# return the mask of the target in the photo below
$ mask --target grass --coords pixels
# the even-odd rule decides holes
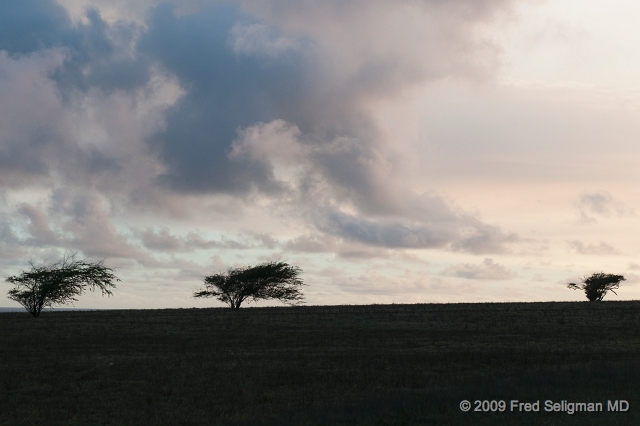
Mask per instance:
[[[461,424],[574,425],[640,424],[640,302],[574,303],[428,304],[267,308],[97,311],[89,312],[46,312],[36,319],[25,313],[0,313],[0,425],[51,424],[70,425],[451,425]],[[457,407],[462,400],[541,401],[541,413],[464,413]],[[546,413],[543,409],[545,400],[605,403],[603,413]],[[607,413],[607,400],[627,399],[631,407],[627,413]]]

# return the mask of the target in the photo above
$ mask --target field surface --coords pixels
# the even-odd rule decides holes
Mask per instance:
[[[137,310],[79,312],[46,312],[38,319],[24,313],[0,313],[0,425],[452,425],[463,424],[486,425],[639,425],[640,417],[640,302],[562,303],[433,304],[260,308],[225,309]],[[603,412],[544,412],[545,400],[604,404]],[[505,412],[474,412],[475,400],[506,401]],[[540,403],[540,412],[510,412],[510,400]],[[628,400],[628,412],[607,412],[608,400]],[[463,399],[472,402],[472,412],[462,412],[458,405]]]

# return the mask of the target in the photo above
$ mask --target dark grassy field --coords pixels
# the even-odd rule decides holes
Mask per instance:
[[[595,425],[640,425],[640,302],[570,303],[434,304],[270,308],[106,311],[88,312],[46,312],[36,319],[25,313],[0,313],[0,425],[153,425],[438,425],[442,424]],[[603,413],[544,413],[544,400],[604,403]],[[461,412],[458,403],[462,400],[506,400],[508,411],[492,413]],[[509,400],[540,401],[540,412],[509,413]],[[630,405],[627,413],[607,412],[607,400],[626,399]]]

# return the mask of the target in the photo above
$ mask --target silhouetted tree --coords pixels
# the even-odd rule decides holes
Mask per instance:
[[[267,262],[251,267],[231,268],[225,273],[219,273],[204,278],[205,289],[194,293],[193,297],[214,297],[227,304],[233,309],[238,309],[245,300],[252,301],[271,299],[275,299],[288,304],[294,305],[302,303],[304,296],[299,288],[305,283],[298,277],[303,270],[283,262]]]
[[[626,279],[621,275],[606,274],[602,272],[598,273],[593,273],[591,276],[583,278],[581,283],[577,284],[573,283],[569,283],[567,287],[576,290],[583,290],[590,302],[602,301],[607,292],[610,291],[617,295],[617,294],[614,290],[619,288],[619,283]]]
[[[8,292],[8,298],[20,303],[30,313],[35,317],[39,316],[44,307],[51,307],[55,304],[67,304],[77,301],[76,296],[82,295],[87,287],[92,291],[97,287],[101,290],[103,296],[112,294],[109,288],[115,288],[114,280],[121,281],[112,273],[113,269],[104,266],[103,261],[95,262],[89,262],[75,259],[75,254],[63,256],[60,261],[47,265],[36,266],[33,261],[28,262],[31,266],[31,271],[23,271],[20,275],[7,277],[6,281],[16,286]]]

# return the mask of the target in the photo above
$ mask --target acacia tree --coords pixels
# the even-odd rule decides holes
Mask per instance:
[[[24,306],[26,310],[35,317],[39,316],[43,308],[51,307],[55,304],[67,304],[77,301],[76,296],[82,295],[87,288],[93,291],[98,287],[103,295],[113,295],[109,288],[115,288],[114,280],[121,281],[113,273],[113,269],[104,266],[103,261],[93,262],[75,259],[75,254],[65,255],[59,262],[36,266],[33,261],[29,262],[31,271],[23,271],[20,275],[7,277],[6,281],[16,286],[8,292],[8,297]]]
[[[589,301],[593,302],[602,301],[607,292],[610,291],[617,295],[617,294],[614,290],[619,288],[620,282],[626,280],[622,275],[606,274],[602,272],[598,273],[593,273],[591,276],[583,278],[581,283],[578,284],[574,283],[569,283],[566,287],[576,290],[583,290],[585,293]]]
[[[227,304],[233,309],[238,309],[245,300],[249,302],[260,300],[274,299],[292,305],[303,303],[304,296],[299,287],[305,284],[299,277],[301,269],[283,262],[267,262],[251,267],[231,268],[225,273],[218,273],[204,278],[205,289],[195,292],[193,296],[197,298],[202,297],[214,297]]]

